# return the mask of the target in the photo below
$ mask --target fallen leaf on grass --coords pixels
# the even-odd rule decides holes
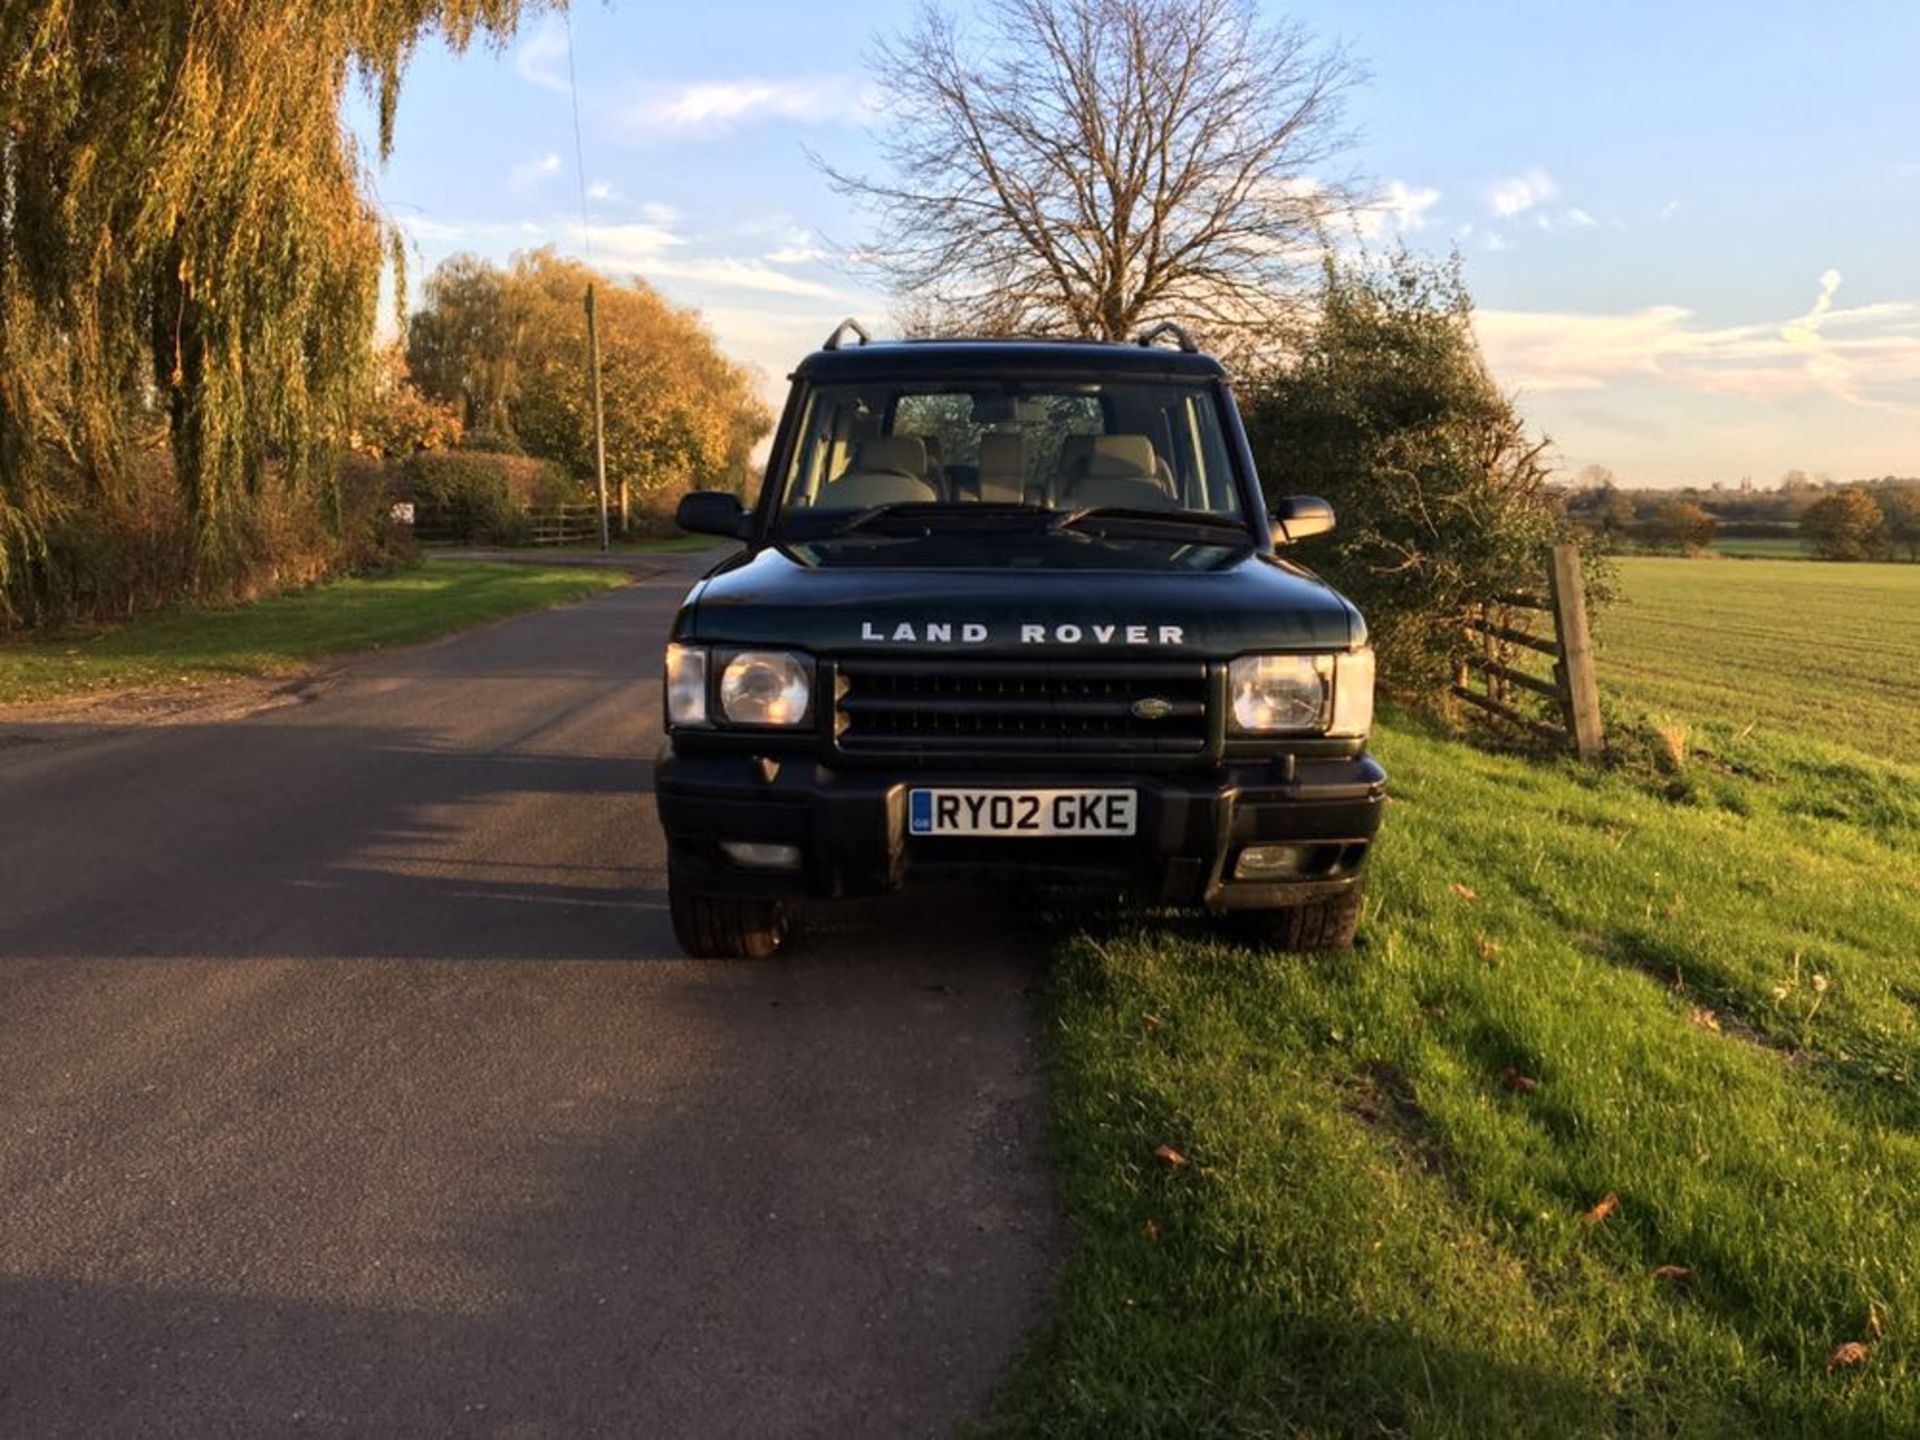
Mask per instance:
[[[1690,1012],[1689,1019],[1696,1026],[1714,1033],[1722,1033],[1722,1024],[1719,1018],[1712,1010],[1705,1007],[1696,1007]]]
[[[1528,1094],[1534,1093],[1539,1088],[1539,1082],[1535,1079],[1519,1072],[1513,1066],[1507,1065],[1501,1073],[1500,1079],[1504,1088],[1515,1093]]]
[[[1477,893],[1471,888],[1460,882],[1453,882],[1450,887],[1451,891],[1462,900],[1473,901],[1478,899]]]
[[[1500,948],[1498,944],[1485,936],[1478,936],[1476,942],[1479,958],[1485,963],[1491,965],[1496,963]]]
[[[1619,1198],[1615,1192],[1609,1192],[1580,1217],[1583,1224],[1593,1225],[1602,1222],[1618,1208]]]
[[[1190,1163],[1184,1155],[1169,1145],[1163,1144],[1154,1147],[1153,1156],[1175,1169],[1187,1167]]]
[[[1829,1357],[1826,1368],[1830,1371],[1843,1368],[1855,1368],[1864,1364],[1869,1356],[1869,1346],[1857,1341],[1840,1344]]]
[[[1667,1280],[1683,1280],[1691,1278],[1693,1272],[1689,1266],[1676,1264],[1664,1264],[1655,1268],[1653,1273],[1656,1278]]]
[[[1158,1243],[1161,1237],[1162,1231],[1156,1220],[1149,1218],[1143,1224],[1142,1231],[1144,1238],[1153,1243]]]
[[[1149,1013],[1142,1017],[1143,1028],[1150,1032],[1159,1030],[1163,1023],[1161,1018],[1156,1015]]]

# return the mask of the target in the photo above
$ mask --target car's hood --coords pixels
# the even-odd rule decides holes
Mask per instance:
[[[773,548],[724,566],[694,590],[675,623],[675,637],[722,644],[789,645],[824,654],[862,653],[951,657],[1005,654],[1067,658],[1117,654],[1224,658],[1257,649],[1348,649],[1365,639],[1359,613],[1325,582],[1268,554],[1243,551],[1211,569],[1120,569],[809,567]]]

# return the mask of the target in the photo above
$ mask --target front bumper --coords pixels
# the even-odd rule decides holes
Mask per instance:
[[[1371,757],[1295,759],[1231,765],[1205,772],[1140,774],[1028,769],[893,772],[828,768],[812,756],[767,757],[677,749],[669,742],[655,769],[656,798],[678,879],[703,893],[826,899],[891,891],[923,879],[1016,879],[1120,893],[1145,902],[1224,909],[1276,908],[1353,887],[1381,818],[1386,775]],[[972,838],[912,836],[907,831],[907,795],[910,788],[942,785],[985,787],[1121,786],[1139,791],[1138,833],[1124,838]],[[1299,874],[1283,880],[1235,881],[1231,875],[1243,846],[1287,842],[1306,847]],[[797,870],[742,868],[721,853],[722,841],[796,846],[801,856]]]

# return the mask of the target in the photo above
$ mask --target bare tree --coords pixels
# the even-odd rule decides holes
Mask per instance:
[[[886,100],[877,143],[888,174],[880,179],[822,166],[837,188],[874,209],[881,232],[867,259],[920,318],[989,333],[1033,333],[1121,340],[1149,321],[1179,320],[1221,343],[1278,320],[1301,291],[1302,270],[1318,269],[1325,223],[1350,205],[1348,188],[1327,171],[1348,142],[1340,125],[1341,95],[1357,74],[1343,53],[1321,49],[1295,24],[1263,25],[1251,0],[990,0],[974,33],[932,4],[911,29],[880,44],[871,64]]]

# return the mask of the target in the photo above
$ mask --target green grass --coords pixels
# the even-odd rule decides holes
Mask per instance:
[[[423,641],[448,632],[526,611],[566,603],[626,582],[623,574],[587,569],[440,561],[382,577],[339,580],[229,608],[178,608],[105,630],[34,636],[0,643],[0,704],[52,700],[97,692],[152,688],[238,677],[288,675],[328,655]]]
[[[1630,605],[1606,616],[1601,674],[1617,698],[1652,692],[1695,729],[1655,777],[1475,750],[1408,716],[1386,716],[1375,745],[1393,780],[1358,950],[1340,957],[1264,958],[1185,920],[1062,921],[1048,987],[1054,1154],[1075,1239],[1055,1310],[984,1429],[1015,1435],[1872,1436],[1920,1434],[1920,738],[1897,696],[1917,680],[1919,570],[1872,567],[1644,560],[1621,567]],[[1868,1345],[1863,1365],[1828,1368],[1837,1346]],[[1618,1203],[1602,1220],[1582,1220],[1610,1194]]]
[[[1395,781],[1360,949],[1345,957],[1272,961],[1178,925],[1146,924],[1066,939],[1052,975],[1053,1099],[1059,1179],[1078,1237],[1053,1321],[1005,1398],[994,1428],[1021,1434],[1826,1435],[1912,1433],[1920,1412],[1920,1095],[1920,902],[1920,770],[1786,771],[1771,786],[1715,774],[1678,804],[1623,779],[1481,753],[1401,721],[1383,730],[1378,748]],[[1858,1372],[1825,1369],[1836,1345],[1871,1340],[1870,1310],[1886,1331]],[[1611,1192],[1619,1208],[1594,1225],[1580,1217]],[[1153,1158],[1164,1143],[1192,1162],[1178,1169]],[[1523,1094],[1502,1082],[1508,1068],[1539,1086]]]
[[[1603,691],[1631,709],[1685,722],[1757,727],[1776,735],[1801,734],[1920,764],[1920,565],[1622,558],[1618,563],[1623,600],[1603,612],[1596,623],[1597,665]]]

